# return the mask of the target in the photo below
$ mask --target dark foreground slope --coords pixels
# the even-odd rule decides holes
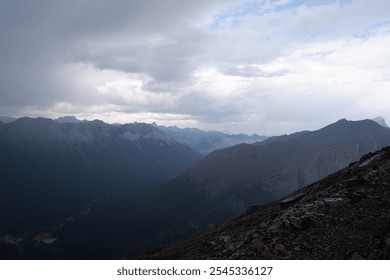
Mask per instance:
[[[275,202],[262,206],[252,207],[247,213],[236,219],[211,230],[196,235],[165,248],[157,249],[142,257],[148,259],[390,259],[390,148],[385,148],[377,152],[365,155],[359,161],[352,164],[348,167],[296,192],[289,196]]]

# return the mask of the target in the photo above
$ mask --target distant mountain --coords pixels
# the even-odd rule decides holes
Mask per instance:
[[[146,124],[130,124],[115,126],[98,121],[75,123],[59,123],[50,119],[38,118],[22,118],[0,127],[0,218],[1,222],[0,235],[20,233],[39,226],[47,226],[79,211],[92,201],[121,193],[132,193],[151,185],[158,185],[171,179],[200,159],[200,155],[188,146],[181,143],[157,128]]]
[[[65,117],[60,117],[54,120],[59,123],[75,123],[86,122],[86,120],[82,121],[77,119],[76,117],[72,116],[63,116]],[[13,122],[14,121],[18,119],[16,118],[6,116],[0,116],[0,122],[7,123]]]
[[[268,137],[264,136],[260,136],[256,134],[249,135],[243,134],[236,134],[232,135],[216,131],[205,131],[195,128],[185,128],[158,126],[154,124],[156,126],[175,137],[179,140],[187,144],[197,151],[202,154],[208,154],[216,150],[225,148],[244,143],[251,144],[265,140]]]
[[[345,166],[349,163],[356,160],[364,154],[381,148],[390,144],[390,130],[382,127],[370,120],[356,121],[348,121],[344,119],[317,131],[297,133],[289,136],[276,137],[254,145],[240,145],[212,153],[183,174],[177,180],[184,180],[199,190],[206,190],[210,194],[218,194],[238,185],[242,188],[250,189],[257,186],[270,193],[279,197],[295,191],[296,189],[321,178]],[[207,178],[213,178],[212,182]]]
[[[389,128],[384,118],[379,116],[380,117],[377,117],[373,119],[372,120],[384,127],[387,128]]]
[[[83,121],[78,119],[74,116],[62,116],[64,117],[60,117],[54,120],[59,123],[77,123],[86,122],[88,121],[84,120]]]
[[[368,154],[342,170],[308,186],[284,198],[266,205],[253,207],[245,214],[212,230],[206,231],[173,244],[164,248],[156,249],[140,258],[145,259],[261,259],[366,259],[390,259],[390,240],[389,224],[390,192],[389,188],[390,176],[390,148],[386,148],[373,154]]]
[[[223,134],[225,135],[217,135],[205,137],[201,139],[197,142],[190,146],[202,154],[208,154],[214,151],[219,149],[223,149],[229,147],[244,143],[247,144],[251,144],[262,141],[268,137],[255,134],[249,136],[245,134],[229,135]]]
[[[0,116],[0,122],[4,123],[8,123],[12,122],[16,120],[16,118],[5,116]]]

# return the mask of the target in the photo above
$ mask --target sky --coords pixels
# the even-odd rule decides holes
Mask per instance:
[[[81,119],[100,119],[109,123],[143,122],[213,130],[274,135],[317,129],[343,118],[358,120],[382,116],[390,120],[390,1],[370,0],[186,0],[0,0],[0,115],[18,117],[22,116],[55,118],[71,114]]]

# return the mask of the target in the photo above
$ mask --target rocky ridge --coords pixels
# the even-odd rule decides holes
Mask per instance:
[[[167,247],[156,249],[141,257],[141,259],[390,259],[390,146],[375,153],[369,153],[347,167],[280,200],[261,206],[254,206],[245,214],[234,220],[212,229],[173,244]]]

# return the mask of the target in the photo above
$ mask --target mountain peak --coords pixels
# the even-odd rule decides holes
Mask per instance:
[[[383,117],[379,116],[371,120],[386,128],[389,128],[387,124],[386,123],[385,119]]]
[[[59,117],[58,119],[54,120],[59,123],[77,123],[84,122],[78,119],[74,116],[62,116],[64,117]]]

